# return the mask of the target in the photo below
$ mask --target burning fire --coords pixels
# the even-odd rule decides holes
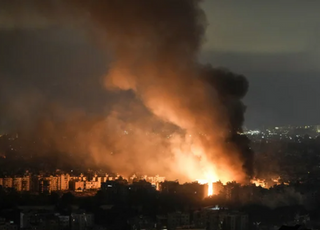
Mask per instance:
[[[280,181],[280,176],[279,176],[275,178],[271,178],[268,183],[267,183],[266,179],[263,179],[255,178],[251,180],[251,183],[257,185],[255,186],[260,186],[264,188],[269,188],[274,185],[278,185],[281,184]],[[283,184],[288,184],[286,183],[285,183]]]
[[[211,180],[207,181],[209,180],[203,180],[199,179],[201,180],[197,180],[199,184],[206,184],[208,186],[207,195],[207,196],[211,196],[214,195],[213,184],[214,182]]]
[[[214,191],[213,190],[213,183],[212,182],[208,182],[208,196],[212,196]]]
[[[264,188],[266,187],[266,183],[265,180],[260,179],[256,178],[257,179],[253,179],[252,178],[251,183],[256,185],[258,188],[260,186]]]
[[[207,185],[207,192],[204,193],[208,196],[211,196],[218,192],[214,190],[213,182],[214,183],[219,181],[226,182],[234,178],[234,172],[226,166],[223,171],[219,170],[217,166],[217,162],[213,162],[213,160],[209,158],[206,152],[211,150],[203,146],[202,137],[201,137],[187,133],[184,137],[177,135],[171,138],[172,147],[172,151],[175,159],[172,163],[175,170],[186,176],[186,181],[196,181],[200,184]],[[221,151],[218,148],[214,151]],[[220,160],[218,163],[221,164]]]
[[[219,178],[217,174],[215,173],[214,172],[215,167],[207,162],[205,166],[208,169],[203,171],[203,177],[206,179],[199,179],[197,180],[199,184],[206,184],[207,186],[207,196],[211,196],[214,195],[213,183],[219,181]]]

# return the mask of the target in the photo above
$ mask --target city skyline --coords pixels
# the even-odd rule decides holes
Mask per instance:
[[[216,230],[320,230],[320,109],[317,105],[320,80],[320,29],[319,2],[265,1],[157,0],[0,0],[0,230],[121,230],[164,230],[187,229]]]

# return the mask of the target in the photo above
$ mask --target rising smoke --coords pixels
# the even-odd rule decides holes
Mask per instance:
[[[33,127],[27,131],[42,137],[37,149],[43,151],[47,149],[91,156],[97,163],[108,165],[111,170],[123,173],[130,173],[136,171],[163,175],[173,179],[178,178],[183,181],[201,179],[229,181],[234,180],[243,181],[251,177],[253,173],[252,163],[253,155],[248,146],[248,139],[238,134],[242,129],[245,107],[241,101],[248,89],[248,83],[244,77],[223,69],[216,69],[208,65],[204,66],[198,63],[199,51],[203,41],[206,23],[205,16],[200,7],[200,0],[107,0],[103,1],[71,0],[63,1],[1,1],[2,8],[8,13],[2,16],[7,21],[0,26],[8,28],[19,26],[43,26],[62,23],[74,27],[87,29],[89,38],[93,40],[112,57],[104,83],[107,91],[132,91],[135,97],[129,101],[118,101],[107,115],[95,115],[89,116],[80,111],[71,111],[55,106],[44,107],[43,112],[39,113]]]

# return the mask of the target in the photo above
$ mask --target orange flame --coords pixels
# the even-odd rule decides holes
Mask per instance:
[[[210,196],[214,195],[213,182],[209,180],[210,181],[201,179],[197,181],[199,182],[197,183],[202,184],[206,184],[207,186],[207,194],[205,195]]]
[[[214,191],[213,190],[213,183],[209,182],[208,185],[208,196],[212,196]]]

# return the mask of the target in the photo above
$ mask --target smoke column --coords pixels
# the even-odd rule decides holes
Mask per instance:
[[[117,165],[110,168],[117,171],[136,170],[143,168],[147,173],[156,169],[165,176],[181,178],[188,180],[205,179],[211,181],[220,180],[224,182],[231,180],[243,181],[252,176],[252,153],[248,146],[248,139],[244,136],[239,135],[244,118],[245,107],[241,101],[248,89],[248,83],[243,76],[234,74],[224,69],[215,69],[208,65],[204,66],[198,63],[199,50],[203,41],[206,23],[205,16],[199,5],[201,1],[193,0],[122,0],[88,1],[71,0],[67,1],[31,1],[16,5],[19,1],[5,1],[1,3],[7,10],[6,20],[9,27],[51,24],[66,24],[87,29],[91,36],[113,58],[105,77],[105,90],[120,91],[132,91],[136,98],[134,104],[127,105],[123,102],[116,106],[111,114],[104,118],[89,120],[80,116],[84,125],[79,127],[72,125],[74,115],[67,114],[73,119],[66,119],[60,129],[72,136],[76,136],[71,143],[88,143],[84,145],[76,144],[80,151],[87,151],[99,161],[109,162],[116,158]],[[148,129],[156,123],[175,127],[175,132],[168,138],[144,136]],[[49,140],[58,149],[73,151],[60,141],[52,140],[56,125],[46,125],[44,130],[42,125],[38,132],[47,134]],[[132,127],[134,134],[129,141],[114,135],[119,127]],[[137,112],[129,121],[125,121],[121,117],[128,110]],[[90,130],[91,136],[83,134],[83,129]],[[113,149],[118,149],[118,153],[114,153]]]

